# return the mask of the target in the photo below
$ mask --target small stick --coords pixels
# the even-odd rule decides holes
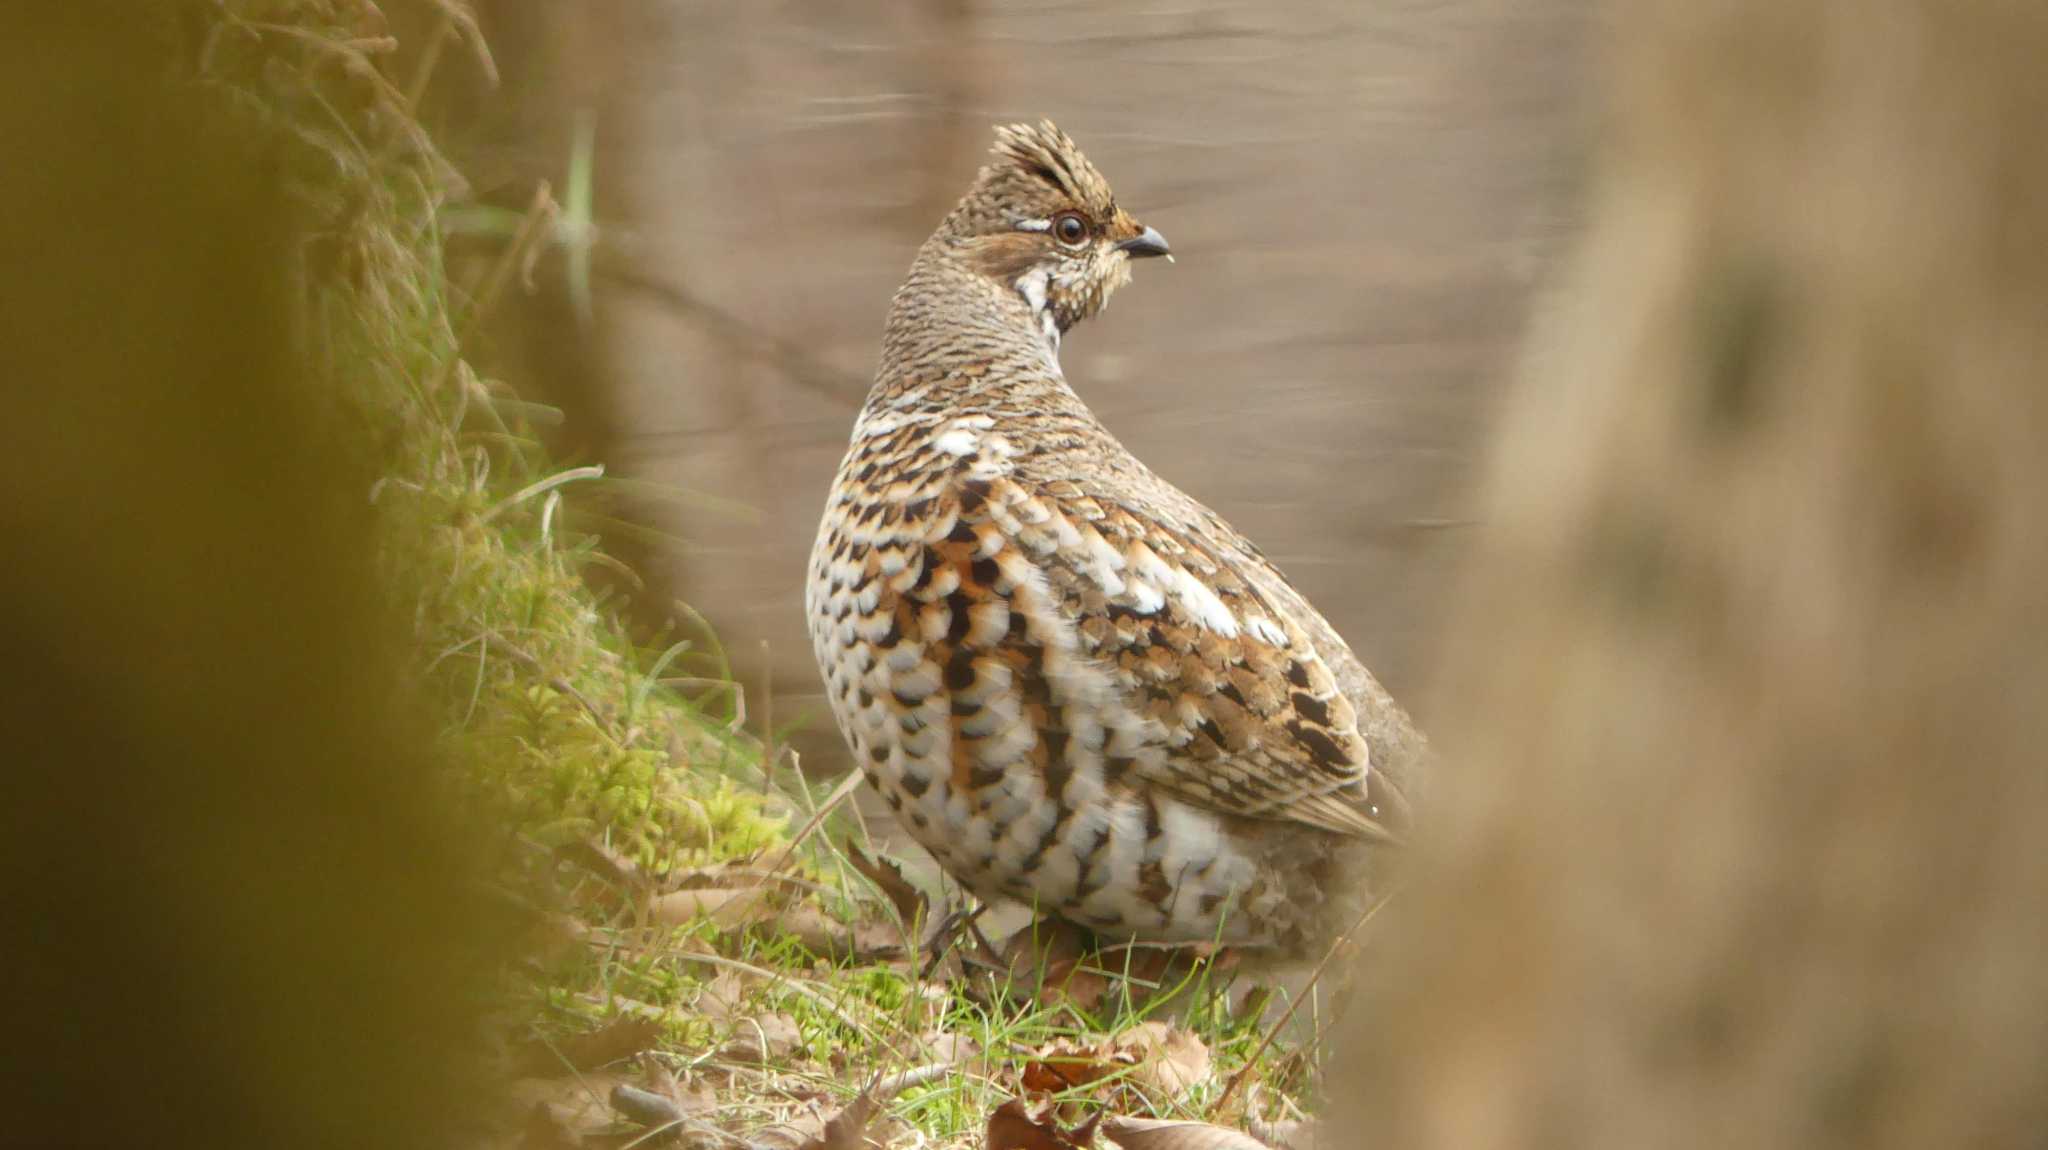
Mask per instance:
[[[610,720],[589,698],[562,677],[549,675],[546,680],[551,687],[574,700],[595,720],[601,733],[616,746],[622,746],[617,735],[612,729]],[[497,647],[533,671],[545,675],[547,671],[539,659],[493,631],[486,631],[482,636],[488,645]]]
[[[956,1063],[952,1061],[942,1061],[911,1068],[894,1075],[880,1079],[870,1088],[870,1092],[877,1102],[886,1102],[904,1090],[936,1080],[955,1068]]]
[[[1291,1021],[1303,1002],[1311,997],[1314,989],[1341,949],[1387,904],[1394,892],[1389,891],[1366,909],[1352,926],[1337,937],[1312,972],[1308,982],[1264,1036],[1244,1065],[1229,1081],[1223,1093],[1210,1107],[1211,1115],[1218,1114],[1231,1101],[1280,1033]]]
[[[815,832],[829,814],[852,794],[864,778],[864,773],[855,768],[834,790],[804,825],[776,860],[764,869],[768,875],[776,874],[786,866],[804,841]],[[765,874],[756,884],[766,880]]]

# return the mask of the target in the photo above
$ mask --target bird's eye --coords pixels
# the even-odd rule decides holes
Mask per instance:
[[[1079,245],[1086,239],[1089,231],[1088,224],[1078,213],[1069,212],[1060,214],[1053,222],[1053,232],[1061,243],[1071,246]]]

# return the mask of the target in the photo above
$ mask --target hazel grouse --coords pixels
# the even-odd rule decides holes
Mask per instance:
[[[1120,208],[1107,182],[1062,131],[1049,122],[1003,127],[973,186],[919,251],[887,319],[879,369],[831,491],[809,566],[809,628],[836,719],[872,784],[949,873],[983,898],[1021,900],[1109,937],[1298,949],[1329,932],[1342,892],[1398,829],[1406,803],[1373,762],[1375,749],[1412,760],[1420,737],[1334,631],[1247,538],[1130,454],[1069,387],[1058,358],[1062,337],[1130,279],[1131,261],[1169,255],[1167,239]]]

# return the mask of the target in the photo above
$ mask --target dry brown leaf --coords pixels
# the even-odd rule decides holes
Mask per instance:
[[[1267,1146],[1241,1131],[1202,1122],[1111,1117],[1102,1122],[1101,1131],[1110,1140],[1126,1150],[1271,1150]]]
[[[522,1150],[576,1150],[583,1145],[583,1138],[574,1125],[573,1117],[558,1103],[539,1102],[530,1108],[517,1145]]]
[[[672,1018],[672,1012],[666,1008],[615,994],[586,993],[577,996],[579,1000],[600,1011],[605,1011],[617,1016],[631,1016],[664,1024]]]
[[[1026,1063],[1020,1075],[1020,1085],[1026,1092],[1034,1094],[1047,1093],[1060,1093],[1072,1087],[1075,1083],[1069,1082],[1057,1067],[1041,1061],[1034,1060]]]
[[[817,1138],[805,1143],[800,1150],[863,1150],[868,1144],[866,1137],[868,1126],[878,1105],[870,1094],[865,1091],[826,1121],[823,1131]]]
[[[528,1145],[535,1147],[580,1146],[587,1137],[599,1135],[613,1128],[614,1114],[607,1098],[611,1089],[625,1080],[614,1073],[597,1072],[557,1077],[519,1079],[509,1086],[506,1097],[509,1111],[526,1115],[524,1134]]]
[[[575,916],[559,912],[534,914],[529,920],[520,952],[541,963],[552,964],[564,961],[588,946],[592,935],[590,927]]]
[[[942,1062],[957,1065],[975,1058],[981,1053],[980,1045],[970,1037],[957,1031],[941,1030],[931,1030],[917,1037],[912,1045],[919,1058],[926,1061]]]
[[[526,1043],[521,1054],[521,1065],[526,1072],[537,1075],[560,1073],[565,1067],[585,1071],[628,1058],[655,1047],[664,1031],[662,1021],[635,1013],[622,1015],[597,1030]]]
[[[826,914],[813,904],[800,903],[761,923],[762,928],[795,938],[813,953],[832,959],[865,962],[885,961],[902,956],[905,950],[900,932],[893,925],[877,922],[847,924]]]
[[[661,1059],[649,1056],[641,1058],[645,1089],[684,1106],[685,1097],[682,1085],[671,1070]]]
[[[928,901],[925,895],[907,880],[898,861],[881,856],[870,858],[849,837],[844,844],[845,855],[854,868],[876,885],[895,908],[905,929],[914,932],[926,917]]]
[[[1315,1122],[1284,1118],[1268,1123],[1254,1111],[1247,1118],[1247,1128],[1255,1139],[1276,1150],[1311,1150],[1319,1144],[1319,1132]]]
[[[724,1022],[740,1017],[751,987],[762,980],[757,976],[747,974],[728,968],[722,968],[702,987],[692,1007],[696,1014],[713,1021]]]
[[[888,1128],[879,1141],[870,1128],[879,1105],[869,1091],[864,1092],[828,1118],[814,1109],[787,1122],[764,1129],[755,1135],[754,1142],[768,1150],[883,1150],[898,1131]]]
[[[1114,1078],[1114,1086],[1134,1088],[1131,1096],[1109,1098],[1112,1103],[1138,1105],[1159,1100],[1145,1095],[1176,1100],[1211,1077],[1211,1059],[1208,1049],[1194,1033],[1157,1021],[1148,1021],[1131,1027],[1099,1043],[1084,1046],[1068,1039],[1057,1039],[1040,1048],[1023,1070],[1021,1082],[1027,1091],[1059,1094]]]
[[[1071,959],[1052,964],[1045,968],[1043,979],[1035,996],[1039,1002],[1049,1004],[1064,1001],[1083,1011],[1092,1012],[1100,1006],[1110,990],[1110,981],[1103,973],[1086,965],[1082,959]]]
[[[1105,948],[1096,956],[1096,965],[1125,979],[1134,1001],[1142,1001],[1159,987],[1174,985],[1191,977],[1200,965],[1207,964],[1218,974],[1237,964],[1228,951],[1210,955],[1204,946],[1165,946],[1133,944]]]
[[[758,1065],[781,1061],[803,1044],[801,1032],[793,1017],[780,1013],[766,1013],[739,1018],[733,1037],[719,1051],[719,1056],[727,1061]]]
[[[1210,1078],[1211,1058],[1207,1046],[1192,1032],[1157,1021],[1146,1021],[1109,1038],[1097,1052],[1113,1064],[1129,1067],[1128,1079],[1177,1099]]]
[[[1096,1124],[1093,1120],[1078,1128],[1067,1130],[1059,1126],[1051,1104],[1043,1101],[1033,1105],[1020,1098],[1012,1098],[1001,1105],[991,1114],[985,1131],[984,1150],[1087,1150],[1092,1144]]]
[[[577,866],[608,884],[621,890],[638,893],[651,890],[654,884],[638,864],[593,839],[563,844],[555,849],[555,855],[560,860]]]
[[[724,929],[733,929],[771,918],[776,913],[764,887],[740,888],[696,888],[674,891],[654,897],[647,903],[652,920],[664,926],[680,926],[707,920]]]
[[[1050,1005],[1066,1002],[1083,1011],[1093,1011],[1105,998],[1110,986],[1108,978],[1088,961],[1087,938],[1076,927],[1053,919],[1019,932],[1005,944],[1002,959],[1005,969],[998,986],[1015,999]]]
[[[1034,1093],[1059,1093],[1089,1085],[1111,1074],[1114,1068],[1106,1064],[1097,1047],[1081,1045],[1069,1039],[1061,1038],[1050,1042],[1036,1051],[1034,1059],[1026,1063],[1022,1076],[1022,1086]]]

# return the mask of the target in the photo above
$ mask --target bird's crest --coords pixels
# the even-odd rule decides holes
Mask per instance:
[[[991,152],[993,160],[982,172],[983,182],[1007,182],[1002,179],[1013,172],[1040,181],[1097,217],[1107,218],[1115,214],[1114,198],[1107,181],[1066,134],[1050,120],[1042,120],[1036,125],[1021,123],[997,126]]]

